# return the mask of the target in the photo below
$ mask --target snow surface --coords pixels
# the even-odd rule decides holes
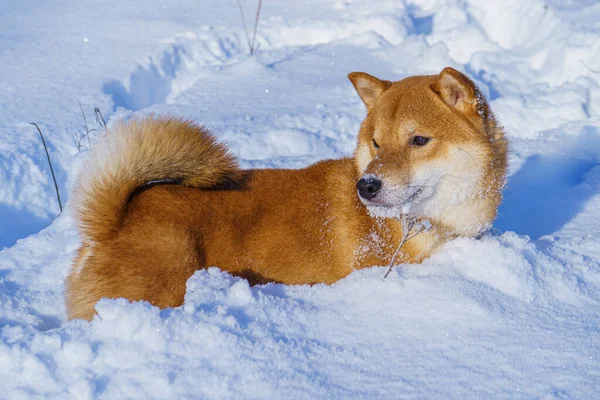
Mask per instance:
[[[3,4],[0,25],[0,222],[0,323],[0,398],[470,398],[595,398],[600,392],[600,7],[594,0],[417,1],[342,0],[264,1],[255,58],[249,55],[236,1],[120,2],[114,1],[26,0]],[[422,73],[438,73],[445,65],[458,68],[477,80],[511,139],[510,178],[493,232],[479,240],[455,239],[422,265],[398,266],[384,282],[385,266],[360,270],[334,285],[288,286],[273,284],[249,288],[247,282],[214,269],[197,272],[189,281],[185,306],[162,311],[146,304],[106,299],[97,304],[98,315],[91,323],[65,320],[64,281],[78,241],[69,208],[60,216],[42,146],[30,122],[38,122],[48,141],[63,199],[85,154],[102,130],[93,115],[97,106],[109,123],[135,113],[173,113],[204,123],[233,148],[245,167],[301,167],[320,159],[351,155],[364,108],[345,76],[352,71],[365,71],[389,80]],[[86,133],[78,100],[93,131],[78,150],[73,139]],[[242,0],[251,27],[256,3]]]

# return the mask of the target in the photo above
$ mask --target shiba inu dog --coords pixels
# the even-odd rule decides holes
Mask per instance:
[[[507,145],[502,131],[482,94],[470,79],[452,68],[445,68],[439,75],[410,77],[393,83],[359,71],[348,76],[367,108],[367,115],[359,130],[357,148],[353,158],[323,161],[300,170],[241,170],[224,145],[218,143],[204,127],[173,117],[144,117],[117,124],[94,148],[74,188],[73,206],[83,241],[67,281],[66,298],[69,318],[92,319],[98,299],[122,297],[131,300],[144,300],[162,308],[182,305],[188,278],[198,269],[216,266],[253,284],[276,282],[287,284],[333,283],[360,268],[388,264],[403,234],[399,216],[408,214],[415,220],[427,220],[432,228],[413,238],[402,249],[402,262],[418,263],[447,241],[458,236],[478,236],[490,226],[496,215],[506,175]]]

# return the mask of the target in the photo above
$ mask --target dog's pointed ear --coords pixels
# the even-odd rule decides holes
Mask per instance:
[[[434,91],[438,94],[447,105],[461,112],[470,116],[478,111],[479,91],[474,83],[470,79],[460,72],[450,67],[446,67],[439,75],[437,83],[433,87]]]
[[[349,80],[351,81],[362,100],[368,109],[371,109],[380,95],[392,85],[392,82],[385,80],[381,80],[363,72],[353,72],[348,75]]]

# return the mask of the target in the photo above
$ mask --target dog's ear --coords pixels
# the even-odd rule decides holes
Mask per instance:
[[[351,81],[362,100],[368,109],[371,109],[380,95],[392,85],[392,82],[385,80],[381,80],[363,72],[353,72],[348,75],[349,80]]]
[[[439,75],[437,83],[433,85],[432,89],[437,93],[447,105],[461,112],[470,116],[478,111],[478,102],[481,96],[477,87],[468,77],[456,70],[450,67],[446,67]]]

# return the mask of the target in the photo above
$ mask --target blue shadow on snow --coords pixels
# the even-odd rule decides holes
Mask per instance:
[[[18,239],[26,237],[41,230],[50,224],[51,220],[38,217],[27,211],[14,208],[5,204],[0,204],[0,249],[14,245]]]
[[[494,225],[500,231],[513,231],[517,233],[529,235],[532,239],[537,239],[541,236],[555,232],[581,212],[587,200],[597,193],[591,185],[584,184],[587,173],[600,164],[600,136],[596,127],[586,127],[581,134],[574,138],[566,138],[566,152],[558,154],[539,154],[529,157],[518,171],[509,177],[502,204],[499,209],[499,215]]]

